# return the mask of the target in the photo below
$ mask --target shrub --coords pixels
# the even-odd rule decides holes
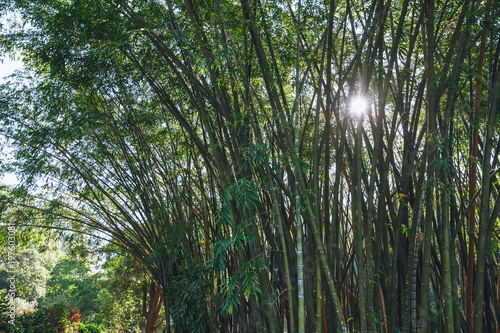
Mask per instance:
[[[90,323],[86,324],[80,324],[80,325],[78,329],[78,333],[98,333],[102,332],[102,327],[99,325],[95,323]]]
[[[58,331],[54,328],[52,328],[47,315],[44,311],[37,311],[35,312],[28,312],[24,314],[17,316],[16,317],[15,325],[11,325],[4,321],[0,321],[0,331],[11,332],[16,332],[37,333],[41,332],[46,333],[57,333]]]
[[[48,318],[50,324],[52,328],[54,328],[59,332],[65,332],[67,324],[68,324],[68,310],[62,305],[55,305],[53,306],[47,310]]]
[[[79,309],[77,308],[72,308],[74,309],[70,309],[68,314],[67,317],[68,321],[72,323],[80,323],[81,319],[81,315]]]

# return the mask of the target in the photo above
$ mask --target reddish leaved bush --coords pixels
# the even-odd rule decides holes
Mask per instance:
[[[74,309],[70,309],[68,315],[67,314],[67,319],[72,323],[79,323],[81,320],[81,316],[80,312],[78,308],[72,308]]]

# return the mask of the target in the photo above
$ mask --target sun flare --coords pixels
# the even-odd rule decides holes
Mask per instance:
[[[365,97],[360,96],[356,96],[351,100],[350,105],[350,110],[352,114],[356,116],[360,116],[364,114],[367,110],[369,106],[368,101]]]

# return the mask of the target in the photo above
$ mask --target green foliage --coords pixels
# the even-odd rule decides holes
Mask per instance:
[[[66,328],[66,327],[69,322],[67,318],[69,312],[67,308],[65,306],[61,305],[55,305],[47,309],[47,317],[51,327],[55,329],[59,332],[64,332]]]
[[[146,277],[143,271],[137,265],[133,258],[123,255],[117,255],[107,260],[104,266],[105,275],[100,276],[100,289],[97,293],[97,301],[99,304],[99,310],[97,317],[102,319],[114,327],[118,324],[128,327],[133,324],[138,327],[143,323],[144,319],[141,312],[142,306],[142,284]]]
[[[99,273],[90,273],[90,270],[82,263],[73,259],[63,258],[53,268],[49,278],[46,282],[47,284],[47,290],[44,296],[38,298],[38,303],[41,307],[46,308],[59,304],[63,305],[68,308],[73,307],[78,307],[83,315],[98,311],[98,306],[96,296],[100,288],[98,279]]]
[[[255,207],[258,201],[258,195],[256,189],[258,188],[258,184],[254,181],[249,181],[248,179],[242,178],[237,181],[233,189],[236,200],[237,207],[242,207],[244,211],[249,211]]]
[[[47,290],[46,294],[38,299],[39,306],[47,308],[60,304],[68,308],[78,307],[84,316],[92,312],[97,312],[98,306],[96,296],[100,288],[98,278],[100,273],[91,273],[89,268],[80,262],[73,259],[66,258],[59,261],[54,267],[51,273],[50,279],[47,280]]]
[[[80,316],[80,307],[85,318],[97,314],[112,326],[121,324],[127,327],[134,323],[138,328],[144,319],[141,314],[141,282],[145,275],[131,260],[119,255],[107,261],[102,272],[94,273],[89,269],[88,260],[81,260],[80,253],[78,260],[67,256],[62,252],[60,241],[48,242],[49,232],[46,237],[39,237],[44,231],[39,229],[31,232],[27,239],[27,245],[17,251],[16,260],[20,263],[16,277],[16,286],[21,302],[38,299],[38,307],[47,311],[34,311],[24,314],[18,313],[19,322],[27,329],[36,332],[39,327],[52,325],[46,317],[47,312],[52,314],[52,309],[73,308],[74,315],[67,318],[72,325],[78,324]],[[6,305],[5,292],[9,287],[6,279],[1,277],[9,274],[4,266],[0,271],[0,291],[2,295],[2,306]],[[106,325],[99,323],[90,323],[89,329],[99,327],[103,329]],[[8,318],[2,310],[2,320],[6,329]]]
[[[40,333],[91,333],[112,332],[102,323],[98,323],[90,322],[86,323],[80,322],[79,313],[77,307],[68,311],[64,306],[57,305],[45,310],[40,310],[33,312],[28,312],[16,317],[15,325],[10,325],[4,320],[0,318],[0,331],[11,332]]]
[[[17,296],[29,302],[31,302],[45,295],[47,288],[46,284],[50,277],[50,272],[56,263],[56,261],[61,254],[58,242],[52,242],[52,246],[48,246],[47,243],[42,246],[32,245],[28,245],[23,249],[18,249],[15,253],[16,268],[15,266],[16,286]],[[4,276],[9,275],[7,266],[0,267],[0,276]],[[5,279],[1,279],[0,285],[0,289],[8,289]]]
[[[12,159],[2,164],[2,171],[16,172],[24,184],[17,189],[0,188],[0,208],[15,225],[31,234],[31,226],[39,223],[87,235],[79,237],[63,232],[68,257],[32,271],[43,277],[38,280],[27,272],[20,282],[20,294],[28,300],[44,295],[39,304],[79,306],[84,314],[97,313],[113,324],[135,322],[140,315],[140,287],[146,275],[165,289],[167,313],[179,331],[232,330],[254,324],[253,314],[264,319],[256,331],[280,332],[282,323],[297,324],[296,263],[304,256],[305,288],[308,332],[341,327],[354,332],[370,321],[370,331],[395,331],[400,324],[410,331],[409,319],[418,312],[422,323],[452,323],[437,306],[471,307],[472,300],[462,300],[468,280],[477,286],[475,310],[481,312],[483,288],[481,274],[496,270],[495,264],[478,262],[485,250],[470,254],[478,260],[477,272],[464,268],[469,248],[490,244],[479,237],[468,246],[467,224],[467,207],[474,207],[467,195],[471,173],[470,134],[476,128],[484,148],[477,156],[483,181],[498,165],[498,157],[485,158],[492,151],[499,155],[498,133],[484,132],[498,94],[494,87],[499,69],[498,0],[494,2],[487,17],[485,6],[465,1],[382,2],[373,0],[345,2],[302,0],[302,10],[296,1],[236,1],[12,0],[0,2],[1,10],[16,10],[27,30],[15,24],[0,39],[1,50],[21,53],[28,70],[0,88],[0,133],[12,146]],[[99,246],[86,237],[101,237],[127,252],[135,261],[110,260],[102,275],[91,273],[88,257]],[[371,97],[370,110],[358,128],[346,109],[352,96],[358,92]],[[423,186],[428,194],[422,245],[413,243],[420,230],[415,223]],[[421,304],[403,312],[396,309],[414,296],[406,285],[412,276],[418,279]],[[497,225],[484,226],[496,198],[481,196],[481,235]],[[499,306],[486,303],[484,320],[492,327]],[[448,252],[467,276],[452,277]],[[482,183],[482,194],[496,194],[497,174],[492,173],[491,188]],[[424,310],[431,286],[434,290],[429,322]],[[416,248],[424,253],[415,253],[415,272],[404,260]],[[304,249],[297,248],[301,234],[298,212],[304,220]],[[478,51],[483,32],[488,46],[484,57]],[[477,77],[478,119],[472,117]],[[314,304],[323,295],[327,317]],[[497,244],[493,244],[493,263],[498,262]],[[22,233],[18,241],[23,247],[29,243]],[[358,133],[361,140],[354,148],[352,138]],[[129,279],[126,270],[135,271]]]
[[[2,315],[6,314],[7,309],[8,305],[8,300],[7,296],[6,291],[5,289],[0,289],[0,314]]]
[[[176,327],[175,331],[184,332],[212,332],[214,328],[211,320],[211,316],[214,310],[208,303],[208,299],[213,283],[208,277],[208,273],[194,260],[189,260],[185,267],[184,266],[178,275],[174,277],[171,287],[167,290],[171,305],[172,317]]]
[[[4,330],[7,332],[19,332],[36,333],[40,332],[53,333],[60,333],[61,331],[53,327],[50,321],[46,312],[41,310],[34,312],[30,312],[17,316],[16,315],[16,320],[15,325],[10,325],[5,322],[4,321],[0,322],[0,330]]]
[[[255,172],[257,167],[265,165],[269,160],[269,149],[265,143],[256,143],[258,144],[251,145],[245,148],[244,151],[245,163],[242,168],[247,171],[251,171]]]
[[[0,289],[0,329],[2,329],[8,331],[10,330],[11,326],[9,322],[11,319],[8,313],[9,299],[8,301],[7,293],[5,289]]]
[[[78,333],[99,333],[103,331],[103,327],[102,326],[95,323],[89,323],[87,324],[80,324],[78,327]]]
[[[257,280],[255,262],[247,262],[234,275],[224,280],[222,284],[222,291],[223,293],[221,303],[221,311],[224,313],[232,314],[238,307],[240,303],[240,298],[244,296],[248,299],[249,297],[256,296],[262,293]]]

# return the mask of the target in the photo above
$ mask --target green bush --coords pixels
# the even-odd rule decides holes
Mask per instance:
[[[47,310],[48,319],[51,327],[52,328],[56,329],[57,332],[65,332],[66,328],[66,327],[69,322],[67,318],[69,310],[65,306],[61,305],[54,305]]]
[[[2,289],[0,289],[0,330],[4,331],[9,332],[9,328],[11,325],[7,322],[11,319],[8,315],[8,302],[6,294],[6,290]]]
[[[6,291],[5,289],[0,289],[0,315],[5,315],[8,309],[8,302],[7,298]]]
[[[0,321],[0,331],[11,332],[16,332],[37,333],[41,332],[46,333],[57,333],[58,331],[52,327],[47,315],[44,311],[37,311],[35,312],[29,312],[22,315],[16,317],[15,325],[11,325],[5,320]]]
[[[95,323],[89,323],[87,324],[80,324],[80,325],[78,329],[78,333],[98,333],[102,332],[102,326]]]
[[[106,331],[106,326],[104,323],[94,322],[86,323],[78,322],[70,323],[66,317],[68,312],[66,308],[59,306],[54,306],[47,310],[46,312],[41,310],[36,312],[30,312],[16,317],[16,325],[11,325],[6,321],[0,320],[0,332],[12,333],[16,332],[31,333],[67,333],[71,332],[86,333],[100,333]]]

